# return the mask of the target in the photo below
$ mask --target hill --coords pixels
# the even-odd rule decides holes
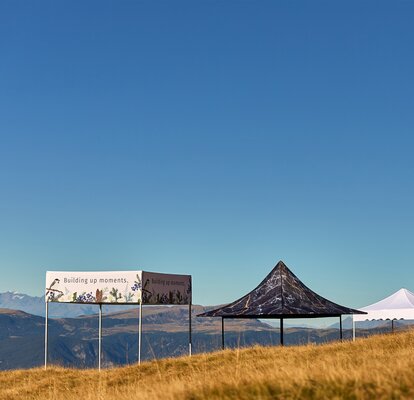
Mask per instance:
[[[44,318],[16,310],[0,309],[0,370],[19,368],[28,368],[42,365],[44,361]],[[97,361],[97,350],[98,320],[97,315],[87,315],[75,318],[67,318],[49,319],[49,346],[50,362],[63,366],[94,367]],[[158,307],[143,307],[143,359],[149,359],[187,354],[188,348],[188,307]],[[103,315],[103,362],[105,366],[119,365],[133,362],[137,359],[138,313],[136,308],[129,308],[129,311],[122,311]],[[193,319],[194,342],[194,350],[203,351],[218,348],[220,344],[219,329],[219,320],[201,319]],[[243,331],[249,345],[252,341],[254,336],[268,334],[270,326],[255,320],[246,321],[239,324],[232,322],[228,324],[229,339]],[[194,306],[194,314],[204,311],[202,306]]]
[[[0,309],[0,370],[37,367],[44,364],[44,318],[20,311]],[[98,315],[87,315],[75,318],[59,318],[49,319],[49,363],[57,365],[81,368],[94,368],[97,364],[98,340]],[[142,359],[147,360],[166,357],[186,355],[188,351],[188,307],[144,307]],[[105,367],[118,366],[133,363],[137,360],[137,347],[138,311],[133,307],[126,310],[103,315],[103,355],[102,360]],[[256,345],[272,345],[279,344],[279,329],[257,320],[229,320],[225,322],[226,329],[225,342],[227,347],[235,348]],[[199,353],[221,349],[221,320],[216,318],[199,318],[193,317],[193,353]],[[285,344],[324,343],[338,339],[338,329],[312,329],[300,327],[296,328],[285,328]],[[358,329],[358,336],[387,331],[388,327],[371,330]],[[201,306],[194,306],[193,315],[203,312],[205,308]],[[352,334],[350,330],[344,330],[344,337],[350,339]]]
[[[18,398],[43,399],[88,400],[137,397],[147,399],[265,399],[410,399],[414,398],[414,330],[396,334],[374,336],[354,342],[337,342],[320,346],[310,345],[294,347],[256,347],[245,349],[227,350],[208,354],[204,353],[194,356],[145,362],[141,366],[135,365],[101,371],[92,370],[82,371],[72,369],[56,368],[0,372],[0,400],[9,400]]]

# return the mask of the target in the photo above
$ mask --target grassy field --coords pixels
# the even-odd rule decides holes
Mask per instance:
[[[259,347],[197,355],[197,356],[148,362],[144,364],[102,371],[55,368],[24,370],[0,372],[0,399],[63,399],[67,400],[130,399],[317,399],[414,399],[414,330],[389,335],[382,335],[350,342],[328,344],[320,346],[311,345],[294,347]]]

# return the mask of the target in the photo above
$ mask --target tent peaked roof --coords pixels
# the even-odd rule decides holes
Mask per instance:
[[[362,310],[366,311],[386,309],[397,309],[414,308],[414,293],[402,287],[401,289],[389,296],[375,303],[368,306],[362,308]]]
[[[359,309],[366,312],[366,315],[354,316],[355,321],[371,320],[402,319],[406,319],[410,320],[414,319],[414,293],[404,288],[402,288],[391,295],[375,303]]]
[[[252,291],[241,298],[226,306],[198,315],[205,317],[252,318],[304,318],[337,316],[345,314],[358,314],[363,312],[339,305],[326,299],[314,292],[303,284],[283,262],[279,261],[273,269],[259,285]]]

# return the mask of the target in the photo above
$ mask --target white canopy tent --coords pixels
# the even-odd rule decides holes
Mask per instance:
[[[389,296],[375,303],[359,309],[360,311],[364,311],[368,314],[353,314],[353,337],[355,340],[355,323],[359,321],[386,320],[391,320],[393,325],[393,321],[401,319],[414,320],[414,293],[402,287],[401,289]]]

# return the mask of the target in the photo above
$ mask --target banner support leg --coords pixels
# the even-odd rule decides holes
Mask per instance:
[[[342,315],[339,316],[340,324],[340,341],[344,340],[343,339],[343,335],[342,320]]]
[[[356,333],[355,322],[354,317],[352,317],[353,323],[353,341],[355,341],[356,337]]]
[[[189,356],[193,355],[192,354],[192,305],[190,301],[189,306]]]
[[[140,366],[141,362],[141,358],[142,340],[142,301],[141,299],[139,306],[139,318],[138,337],[138,363]]]
[[[284,339],[283,322],[283,318],[280,318],[280,345],[283,346],[284,346]]]
[[[100,372],[101,368],[101,362],[102,344],[102,305],[100,302],[99,307],[99,328],[98,355],[98,369]]]
[[[222,349],[223,351],[225,347],[224,334],[224,317],[222,317]]]
[[[48,368],[47,367],[48,355],[48,302],[46,298],[45,315],[45,348],[44,365],[44,369]]]

